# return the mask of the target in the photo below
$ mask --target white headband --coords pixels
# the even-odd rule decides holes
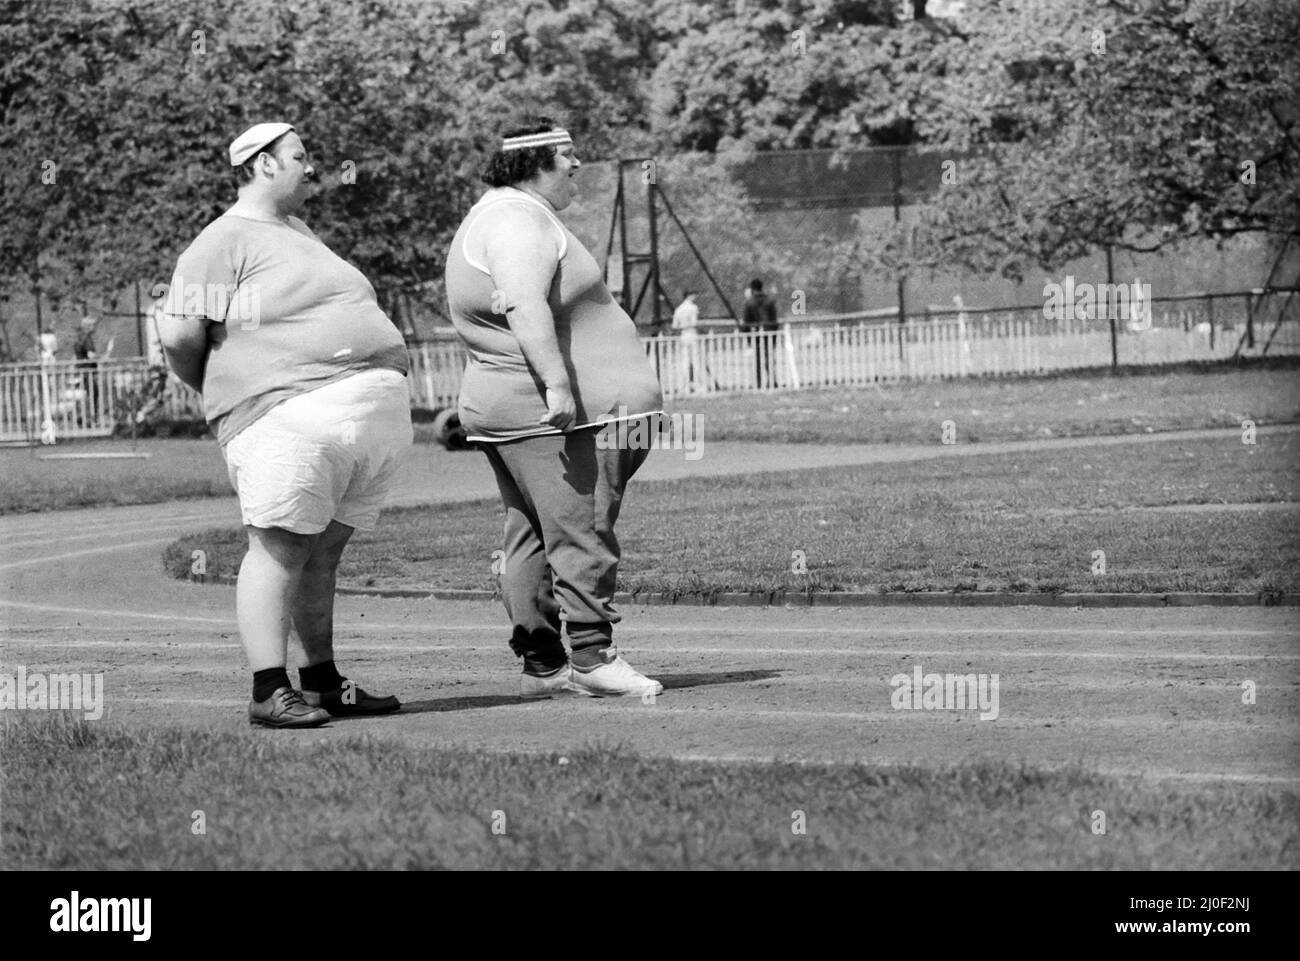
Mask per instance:
[[[506,138],[502,141],[501,150],[507,151],[552,145],[568,145],[573,143],[568,130],[556,129],[540,133]]]

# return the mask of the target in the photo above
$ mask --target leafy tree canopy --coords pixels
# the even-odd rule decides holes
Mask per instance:
[[[321,0],[0,0],[0,206],[0,276],[24,286],[86,291],[138,278],[164,282],[183,245],[235,198],[224,145],[249,124],[279,117],[298,124],[323,179],[306,217],[340,253],[356,262],[381,290],[433,297],[447,240],[474,194],[485,153],[507,117],[545,111],[573,129],[585,158],[702,151],[731,157],[777,148],[920,145],[952,160],[951,175],[914,229],[862,232],[850,258],[896,275],[941,263],[1019,277],[1030,264],[1055,265],[1105,245],[1147,251],[1177,239],[1259,231],[1295,236],[1300,217],[1300,5],[1288,0],[967,0],[956,16],[913,17],[920,4],[878,0],[369,0],[353,4]],[[727,217],[744,205],[720,189],[698,197],[688,216]]]

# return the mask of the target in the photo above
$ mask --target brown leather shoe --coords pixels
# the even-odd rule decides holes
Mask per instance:
[[[279,728],[319,726],[329,721],[331,717],[328,711],[307,704],[300,692],[290,687],[280,687],[265,701],[251,701],[249,707],[249,724]]]

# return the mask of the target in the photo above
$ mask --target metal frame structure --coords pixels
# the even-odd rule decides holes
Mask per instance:
[[[618,181],[605,256],[604,277],[607,285],[616,235],[618,239],[622,274],[621,299],[625,310],[635,320],[647,292],[653,287],[651,314],[653,319],[652,328],[656,335],[661,329],[661,299],[676,303],[681,299],[671,297],[664,288],[660,265],[658,212],[659,202],[680,231],[688,247],[733,320],[738,320],[738,316],[659,183],[653,158],[619,158],[618,165]],[[646,187],[650,250],[641,252],[629,252],[627,240],[627,213],[628,193],[625,187],[625,171],[632,167],[638,167]],[[646,267],[645,273],[634,298],[634,271],[640,267]],[[650,176],[645,179],[648,164]]]

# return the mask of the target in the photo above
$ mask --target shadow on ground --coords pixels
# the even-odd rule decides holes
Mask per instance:
[[[777,678],[784,672],[771,670],[743,670],[712,673],[689,673],[671,674],[655,673],[654,677],[662,684],[665,690],[700,687],[723,684],[743,683]]]
[[[404,703],[401,711],[390,718],[404,714],[435,713],[481,709],[505,706],[517,706],[525,701],[517,695],[477,695],[419,700]],[[709,673],[655,674],[656,679],[662,683],[665,691],[670,690],[767,680],[778,677],[782,672],[769,670],[747,670]]]

